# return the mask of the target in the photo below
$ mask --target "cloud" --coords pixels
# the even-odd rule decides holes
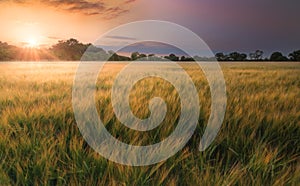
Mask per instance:
[[[112,19],[121,15],[125,13],[129,12],[129,7],[125,5],[136,1],[137,0],[128,0],[124,2],[120,1],[120,3],[119,4],[113,3],[109,0],[26,0],[13,0],[13,2],[20,4],[26,5],[30,5],[36,3],[46,5],[46,6],[55,8],[58,10],[60,10],[72,13],[80,13],[87,16],[93,16],[97,15],[100,16],[105,19]],[[11,1],[5,0],[0,0],[0,2],[9,2]],[[122,4],[122,9],[121,7]]]
[[[128,0],[123,3],[126,4],[127,4],[135,2],[137,0]]]
[[[105,10],[103,18],[108,20],[111,19],[112,19],[121,15],[122,14],[129,12],[129,10],[127,9],[123,9],[119,7],[113,7],[109,8]]]
[[[62,38],[54,36],[49,36],[46,38],[50,39],[55,40],[63,39]]]
[[[85,14],[103,11],[105,8],[105,4],[101,1],[93,1],[93,2],[85,0],[42,0],[42,2],[50,6],[57,7],[57,8],[73,12],[81,12]]]
[[[119,36],[107,36],[105,37],[111,39],[124,40],[136,40],[136,38],[127,37]]]

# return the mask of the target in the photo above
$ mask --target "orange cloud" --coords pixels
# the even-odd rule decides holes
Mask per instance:
[[[13,0],[13,2],[18,4],[29,5],[37,3],[54,8],[58,10],[64,11],[72,13],[80,13],[84,15],[89,16],[99,15],[105,19],[112,19],[121,15],[122,14],[129,12],[128,6],[125,5],[136,1],[137,0],[128,0],[124,2],[115,3],[111,3],[111,1],[107,0],[34,0],[27,0],[29,1],[23,0]],[[7,0],[3,0],[5,1],[0,1],[1,2],[11,2]]]

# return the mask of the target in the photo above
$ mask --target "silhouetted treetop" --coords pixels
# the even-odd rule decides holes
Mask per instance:
[[[286,61],[289,59],[280,52],[275,52],[273,53],[272,53],[270,57],[270,61]]]
[[[300,50],[296,50],[298,51],[295,51],[289,54],[289,56],[292,61],[300,61]]]

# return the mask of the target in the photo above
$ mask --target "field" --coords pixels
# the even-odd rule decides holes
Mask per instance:
[[[191,77],[199,93],[199,99],[202,106],[199,117],[199,123],[194,134],[186,146],[174,156],[163,162],[149,166],[133,167],[118,164],[107,160],[99,155],[87,145],[77,127],[72,107],[72,85],[77,63],[51,63],[0,63],[0,185],[37,185],[41,184],[50,185],[62,184],[81,185],[296,185],[300,183],[300,63],[221,63],[227,87],[227,108],[224,121],[217,137],[207,150],[203,152],[198,151],[199,143],[210,113],[210,93],[208,84],[203,74],[194,63],[181,64]],[[124,67],[125,63],[111,63],[106,65],[100,78],[97,83],[97,92],[96,101],[99,114],[109,132],[118,139],[126,143],[144,145],[156,143],[167,137],[173,131],[180,113],[178,106],[180,99],[177,94],[167,82],[160,79],[150,78],[138,82],[130,94],[130,102],[132,111],[137,117],[145,118],[150,114],[146,104],[153,95],[163,97],[170,108],[162,125],[150,132],[137,132],[123,126],[116,118],[113,112],[110,100],[110,93],[115,75]]]

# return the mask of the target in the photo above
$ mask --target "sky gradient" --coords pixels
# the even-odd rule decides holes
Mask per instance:
[[[140,20],[150,19],[170,21],[179,24],[188,28],[201,37],[210,47],[215,53],[220,51],[227,52],[235,51],[244,52],[250,52],[258,49],[263,50],[267,54],[273,51],[280,51],[286,54],[287,53],[300,48],[300,23],[299,25],[300,13],[299,9],[300,5],[300,0],[253,0],[249,1],[241,0],[228,0],[224,1],[216,0],[133,0],[127,0],[123,1],[119,0],[60,0],[0,0],[0,24],[1,28],[0,41],[20,46],[26,46],[30,40],[35,40],[42,47],[46,47],[62,39],[75,38],[83,42],[92,43],[104,33],[109,30],[121,24],[127,23]]]

